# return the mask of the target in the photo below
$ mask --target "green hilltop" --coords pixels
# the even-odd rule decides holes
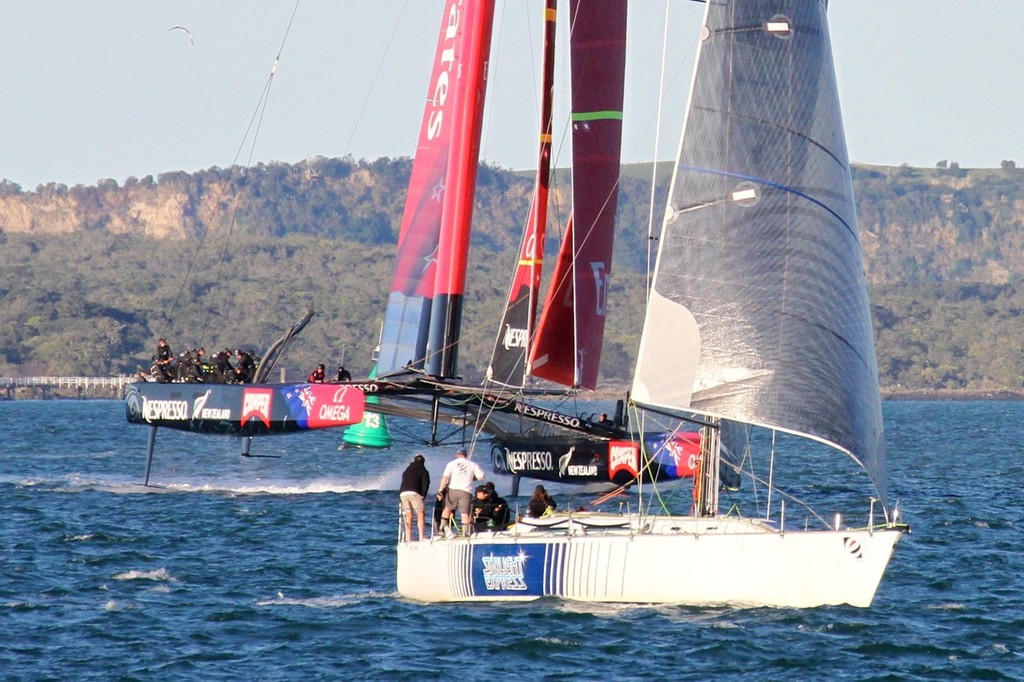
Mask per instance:
[[[298,163],[171,173],[69,188],[53,182],[29,191],[5,180],[0,186],[0,375],[117,375],[148,367],[158,336],[167,336],[176,352],[194,346],[263,349],[311,307],[318,313],[281,363],[291,379],[303,378],[316,363],[346,363],[357,376],[369,371],[391,275],[392,260],[411,164],[410,159],[353,160],[321,157]],[[1019,391],[1024,385],[1020,362],[1024,284],[1024,173],[1008,161],[999,169],[855,166],[854,182],[877,336],[881,384],[887,390]],[[480,377],[492,344],[530,198],[532,175],[484,165],[480,169],[460,365],[467,379]],[[653,216],[650,207],[652,163],[625,167],[621,183],[614,270],[602,374],[605,385],[624,386],[629,379],[638,341],[651,224],[657,228],[672,166],[659,163]],[[568,172],[554,172],[547,258],[551,264],[568,211]]]

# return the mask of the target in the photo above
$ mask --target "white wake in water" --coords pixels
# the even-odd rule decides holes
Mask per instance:
[[[173,576],[164,568],[160,568],[153,570],[145,571],[131,570],[114,575],[112,579],[121,581],[136,580],[143,580],[160,581],[175,582],[178,580]]]
[[[302,598],[296,598],[288,597],[280,591],[275,597],[255,602],[257,606],[300,606],[317,609],[346,607],[372,599],[391,598],[395,596],[376,592],[329,596]]]
[[[275,495],[340,494],[376,491],[398,490],[405,463],[397,464],[388,462],[383,472],[350,477],[322,476],[305,480],[299,479],[258,477],[253,479],[246,479],[233,476],[227,478],[205,477],[170,479],[165,478],[145,486],[138,480],[120,476],[98,476],[73,473],[53,479],[33,478],[11,478],[0,482],[23,487],[47,488],[53,492],[75,493],[89,491],[96,491],[119,494],[203,493],[237,495]]]

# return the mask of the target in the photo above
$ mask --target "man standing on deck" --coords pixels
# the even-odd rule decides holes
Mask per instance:
[[[463,534],[469,534],[471,529],[471,504],[473,495],[471,491],[474,480],[483,480],[485,475],[480,466],[468,459],[465,449],[458,449],[455,458],[446,465],[440,483],[438,492],[439,496],[447,489],[447,493],[444,509],[442,513],[442,524],[447,533],[449,520],[453,511],[457,509],[460,513]]]
[[[172,381],[174,377],[171,375],[170,368],[174,358],[173,352],[165,338],[160,337],[158,341],[157,351],[154,357],[157,372],[156,376],[158,383],[166,383]]]
[[[400,488],[400,502],[403,513],[405,526],[405,537],[410,543],[413,539],[412,528],[412,517],[415,512],[418,521],[419,541],[424,540],[425,518],[424,499],[429,492],[430,482],[430,476],[425,467],[425,457],[421,454],[416,454],[413,460],[403,473]]]

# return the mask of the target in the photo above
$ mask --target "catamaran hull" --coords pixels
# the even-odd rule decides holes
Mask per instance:
[[[352,425],[361,421],[364,413],[364,394],[357,386],[344,384],[264,384],[136,383],[129,388],[125,402],[127,422],[188,431],[196,433],[242,436],[256,436]]]
[[[584,602],[673,603],[702,606],[711,605],[806,607],[846,604],[869,607],[901,533],[900,529],[779,532],[732,520],[697,534],[682,532],[640,534],[622,530],[604,530],[591,534],[553,536],[548,533],[503,534],[399,543],[397,557],[398,591],[407,598],[423,602],[487,601],[529,600],[549,596]]]
[[[496,473],[546,481],[575,484],[607,484],[622,486],[636,480],[641,468],[641,452],[636,443],[620,433],[618,439],[608,434],[603,438],[582,434],[561,436],[523,437],[496,436],[493,440],[490,454],[492,468]],[[676,435],[661,433],[646,436],[644,440],[646,454],[645,479],[650,481],[673,480],[692,477],[696,470],[696,462],[700,454],[700,434],[696,432],[682,432]]]

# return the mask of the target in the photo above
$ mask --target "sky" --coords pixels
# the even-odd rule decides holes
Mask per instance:
[[[183,0],[155,2],[132,0],[34,0],[2,3],[0,13],[0,176],[29,190],[50,182],[74,185],[239,164],[301,161],[318,156],[367,158],[413,155],[440,23],[442,0]],[[1019,47],[1024,18],[1024,0],[831,0],[828,12],[850,159],[862,163],[932,167],[942,159],[966,167],[997,167],[1006,159],[1024,167],[1024,64]],[[623,161],[644,161],[674,157],[704,5],[686,0],[633,0],[630,11]],[[505,168],[529,168],[535,160],[541,0],[498,0],[482,156]],[[556,144],[567,113],[564,104],[556,107]],[[659,82],[664,84],[662,115],[658,117]],[[664,60],[666,17],[669,30]]]

